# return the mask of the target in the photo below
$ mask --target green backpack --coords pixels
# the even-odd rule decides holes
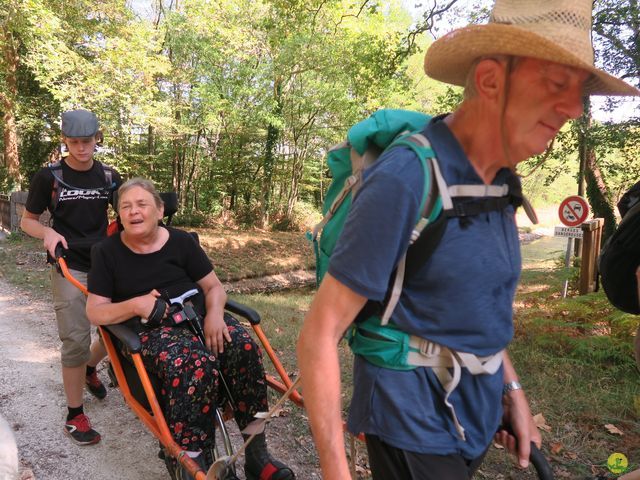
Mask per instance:
[[[436,217],[439,212],[438,208],[434,210],[437,193],[431,191],[432,169],[427,159],[436,156],[430,146],[416,142],[412,135],[422,130],[431,117],[423,113],[401,110],[380,110],[364,120],[351,127],[347,134],[347,140],[331,148],[327,155],[327,163],[332,175],[332,181],[326,193],[323,208],[323,220],[315,226],[312,236],[316,258],[316,279],[318,286],[327,271],[330,259],[347,217],[353,197],[361,186],[364,169],[373,164],[386,149],[401,145],[411,147],[419,158],[425,173],[425,185],[420,212],[428,206]]]
[[[438,245],[446,228],[447,220],[453,217],[463,217],[505,208],[509,204],[517,203],[513,193],[507,186],[461,185],[448,186],[441,174],[435,154],[429,142],[422,133],[431,116],[413,111],[384,109],[378,111],[349,129],[346,140],[330,149],[327,155],[327,163],[332,175],[332,181],[326,194],[323,206],[323,220],[315,226],[310,237],[313,243],[316,257],[316,281],[319,286],[328,268],[331,256],[343,228],[350,209],[352,199],[362,184],[364,170],[378,159],[384,151],[399,146],[409,147],[415,152],[424,170],[425,184],[418,216],[409,246],[390,281],[387,297],[383,303],[382,325],[386,325],[400,295],[404,279],[416,272],[430,256]],[[372,314],[371,308],[367,308],[359,318],[366,318]]]

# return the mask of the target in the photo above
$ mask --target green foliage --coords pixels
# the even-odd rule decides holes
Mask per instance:
[[[179,213],[173,218],[172,222],[172,226],[181,227],[203,227],[211,224],[210,219],[208,215],[200,211],[194,210],[184,211]]]
[[[308,231],[323,219],[321,213],[313,204],[303,201],[297,201],[291,216],[282,216],[276,221],[272,225],[273,230],[280,231],[294,231],[303,232]]]
[[[7,169],[4,165],[0,165],[0,192],[10,192],[14,191],[16,186],[14,178],[11,177]]]
[[[154,5],[151,18],[138,17],[119,0],[98,1],[8,0],[0,4],[0,26],[17,42],[18,52],[16,114],[23,189],[34,172],[54,155],[58,146],[60,112],[70,108],[85,107],[97,112],[106,136],[101,159],[112,164],[126,176],[151,177],[161,190],[177,190],[185,223],[201,223],[206,217],[222,215],[248,225],[272,223],[278,228],[299,228],[297,204],[303,202],[317,208],[321,205],[328,181],[324,159],[327,149],[343,139],[348,127],[379,108],[409,108],[436,114],[452,111],[461,99],[460,91],[424,77],[422,59],[430,41],[422,32],[439,33],[470,14],[474,23],[487,19],[487,2],[445,2],[454,9],[414,21],[398,0],[355,2],[344,0],[312,1],[254,0],[185,0]],[[594,148],[613,202],[640,173],[637,161],[640,139],[636,122],[617,125],[593,124],[587,136]],[[526,191],[536,204],[554,203],[576,190],[578,131],[578,127],[563,130],[553,152],[525,183]],[[624,19],[638,16],[633,2],[597,1],[596,29],[604,46],[614,53],[600,58],[612,70],[631,77],[638,63]],[[0,55],[0,93],[10,73],[9,66]]]

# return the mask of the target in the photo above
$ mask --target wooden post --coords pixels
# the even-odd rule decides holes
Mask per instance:
[[[583,295],[595,291],[597,269],[597,259],[600,252],[602,228],[604,224],[604,219],[598,218],[582,223],[581,228],[583,231],[583,238],[579,288],[579,295]]]

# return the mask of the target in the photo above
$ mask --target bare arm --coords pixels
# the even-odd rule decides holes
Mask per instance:
[[[107,325],[120,323],[134,317],[139,316],[143,318],[147,318],[153,309],[156,299],[161,294],[155,289],[147,294],[132,298],[128,300],[114,303],[110,298],[89,293],[87,300],[86,309],[87,316],[93,325]]]
[[[208,349],[215,353],[224,352],[224,341],[231,342],[231,338],[224,321],[224,308],[227,296],[221,283],[213,271],[197,282],[204,292],[207,312],[204,321],[204,326],[205,342]]]
[[[21,219],[20,227],[24,232],[33,237],[38,238],[43,240],[43,245],[50,255],[55,258],[55,248],[58,243],[61,243],[66,250],[68,247],[66,239],[52,228],[44,225],[39,222],[40,215],[35,214],[25,210]]]
[[[533,420],[527,399],[523,389],[519,389],[507,393],[503,398],[504,416],[506,421],[512,427],[515,437],[502,430],[496,434],[496,441],[508,448],[509,451],[518,457],[519,465],[524,468],[528,467],[530,451],[530,443],[533,441],[539,448],[541,444],[541,436]],[[503,359],[504,367],[504,383],[508,383],[514,381],[518,381],[517,374],[508,354],[505,350]]]
[[[305,406],[309,416],[314,439],[319,455],[323,478],[327,480],[342,480],[351,478],[345,453],[341,411],[341,398],[340,369],[338,353],[338,344],[342,336],[366,302],[366,298],[360,296],[327,273],[314,299],[307,314],[297,346],[298,361],[303,384]]]

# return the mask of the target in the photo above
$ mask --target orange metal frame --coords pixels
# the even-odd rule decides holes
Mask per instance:
[[[168,453],[179,461],[191,474],[197,480],[206,480],[206,473],[201,470],[198,464],[191,459],[178,445],[173,438],[160,407],[152,385],[139,353],[132,354],[132,359],[151,408],[151,413],[133,396],[126,379],[116,348],[111,340],[110,335],[105,332],[103,327],[98,326],[122,395],[125,401],[137,416],[160,442]],[[281,394],[285,393],[293,383],[284,368],[259,324],[252,324],[252,327],[264,350],[271,361],[280,379],[268,374],[266,376],[267,385]],[[70,273],[64,258],[58,258],[58,265],[64,277],[86,295],[88,294],[87,288]],[[294,389],[288,398],[298,406],[304,407],[303,399],[300,393]]]

